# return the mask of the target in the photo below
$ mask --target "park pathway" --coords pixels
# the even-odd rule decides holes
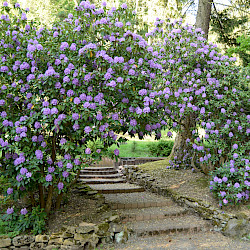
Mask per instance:
[[[104,195],[106,201],[114,212],[120,215],[123,224],[132,232],[126,244],[115,244],[103,246],[97,249],[124,250],[165,249],[176,250],[183,249],[192,250],[201,249],[222,250],[241,249],[245,250],[250,249],[249,242],[244,242],[237,240],[233,240],[224,236],[218,232],[211,231],[213,225],[199,217],[192,214],[186,209],[174,203],[171,199],[148,192],[141,187],[133,184],[127,183],[125,178],[117,168],[113,167],[86,167],[81,173],[79,181],[89,185],[93,189]]]
[[[111,208],[117,212],[128,229],[132,230],[132,234],[137,237],[144,236],[151,236],[163,234],[171,234],[175,233],[209,231],[211,225],[202,219],[189,213],[186,209],[177,205],[170,199],[145,191],[142,187],[132,184],[126,182],[125,178],[120,171],[113,167],[88,167],[81,171],[79,181],[89,185],[93,189],[104,195],[106,202],[110,204]]]

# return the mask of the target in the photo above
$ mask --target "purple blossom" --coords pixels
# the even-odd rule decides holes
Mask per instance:
[[[38,139],[37,136],[33,136],[32,139],[33,142],[37,142]]]
[[[76,97],[74,99],[74,104],[78,105],[78,103],[79,105],[81,101],[80,98]]]
[[[61,51],[63,51],[70,46],[69,45],[67,42],[62,42],[60,48]]]
[[[62,145],[68,141],[64,138],[63,137],[60,141],[61,146]]]
[[[7,191],[8,196],[9,195],[13,193],[13,188],[8,188]]]
[[[224,113],[222,114],[226,113],[226,110],[224,108],[221,108],[221,113]]]
[[[51,112],[50,108],[44,108],[43,113],[45,115],[50,115]]]
[[[8,208],[6,212],[8,215],[15,213],[14,212],[14,208],[12,207],[10,208]]]
[[[92,130],[93,129],[89,126],[87,126],[84,128],[84,132],[87,134],[89,134]]]
[[[59,182],[57,186],[59,190],[62,190],[64,186],[65,185],[61,182]]]
[[[119,150],[117,149],[114,150],[114,155],[118,156],[119,154]]]
[[[233,158],[238,158],[238,154],[236,153],[234,153],[233,156]]]
[[[36,157],[38,160],[42,160],[43,158],[43,152],[40,150],[36,150],[35,153]]]
[[[234,185],[235,188],[239,188],[240,186],[240,185],[237,181]]]
[[[25,168],[21,168],[20,170],[20,174],[23,175],[24,175],[29,171]]]
[[[74,113],[72,115],[72,119],[74,120],[78,120],[80,116],[78,115],[80,114]]]
[[[70,89],[70,90],[67,91],[67,96],[70,97],[74,95],[74,91]]]
[[[29,178],[33,175],[32,174],[31,172],[27,172],[26,175],[27,178]]]
[[[137,125],[137,121],[134,119],[133,118],[130,122],[130,125],[134,127]]]
[[[47,174],[49,175],[46,175],[45,179],[47,182],[51,182],[52,180],[53,179],[51,174]]]
[[[40,122],[35,122],[34,127],[36,128],[34,129],[38,129],[42,127],[41,126]]]
[[[24,209],[21,209],[20,213],[22,214],[20,215],[26,215],[28,212],[26,208],[22,208]]]
[[[65,154],[64,157],[65,160],[70,160],[71,159],[71,155],[69,154]]]
[[[225,175],[222,179],[223,182],[227,182],[228,179]]]
[[[66,178],[69,176],[69,172],[65,171],[62,173],[62,175],[65,179]]]
[[[228,203],[228,200],[227,199],[223,199],[223,203],[226,204]]]
[[[78,159],[74,159],[74,164],[77,166],[81,164],[81,161]]]
[[[96,120],[101,121],[103,118],[102,114],[100,113],[99,112],[96,116]]]
[[[123,23],[121,22],[117,22],[116,21],[115,26],[121,28],[123,27]]]
[[[73,167],[72,163],[67,163],[66,167],[69,169],[72,169]]]
[[[85,150],[85,154],[91,154],[91,149],[90,148],[86,148]]]

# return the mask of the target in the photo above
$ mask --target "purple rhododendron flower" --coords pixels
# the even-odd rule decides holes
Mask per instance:
[[[44,108],[43,113],[45,115],[49,115],[51,112],[50,108]]]
[[[62,145],[68,141],[64,138],[63,137],[60,141],[61,146]]]
[[[13,188],[8,188],[7,191],[8,196],[9,195],[13,193]]]
[[[24,209],[21,209],[20,213],[23,215],[25,215],[29,212],[28,211],[26,208],[22,208]]]
[[[6,212],[8,215],[15,213],[14,212],[14,208],[12,207],[10,208],[8,208]]]
[[[64,186],[65,185],[61,182],[59,182],[58,185],[57,185],[59,190],[62,190]]]
[[[137,125],[137,121],[134,119],[133,118],[130,122],[130,125],[134,127],[135,126]]]
[[[29,171],[25,168],[21,168],[20,170],[20,174],[23,175],[24,175]]]
[[[72,169],[73,167],[73,165],[71,163],[67,163],[66,167],[69,169]]]
[[[32,174],[31,172],[27,172],[26,175],[27,178],[29,178],[33,175]]]
[[[71,155],[69,154],[65,154],[64,157],[65,160],[70,160],[71,159]]]
[[[91,154],[91,149],[90,148],[86,148],[85,150],[85,154]]]
[[[48,171],[49,173],[53,173],[55,170],[55,168],[53,167],[48,167]]]
[[[92,130],[93,129],[89,126],[87,126],[84,128],[84,132],[87,134],[89,134]]]
[[[119,154],[119,150],[117,149],[114,150],[114,155],[118,156]]]
[[[235,188],[239,188],[240,186],[240,184],[239,183],[235,183],[234,186]]]
[[[52,180],[53,179],[51,174],[47,174],[49,175],[46,175],[45,179],[47,182],[51,182]]]
[[[62,175],[65,179],[66,178],[69,176],[69,172],[65,171],[62,173]]]
[[[74,113],[72,115],[72,119],[74,120],[78,120],[80,116],[78,115],[80,114]]]
[[[35,122],[34,127],[37,129],[41,128],[41,126],[40,122]]]
[[[43,152],[40,150],[36,150],[35,153],[36,157],[38,160],[42,160],[43,158]]]

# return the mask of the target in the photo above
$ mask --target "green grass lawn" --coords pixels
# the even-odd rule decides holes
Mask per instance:
[[[119,148],[115,145],[111,146],[110,149],[111,150],[119,149],[120,152],[119,157],[156,157],[156,155],[152,155],[152,154],[149,149],[148,145],[156,144],[160,141],[140,141],[130,140],[132,141],[127,141],[126,144],[122,144]]]
[[[115,145],[111,146],[110,149],[111,150],[119,149],[120,152],[119,157],[153,157],[148,148],[147,145],[154,143],[157,143],[157,141],[127,141],[126,144],[122,144],[119,148]]]

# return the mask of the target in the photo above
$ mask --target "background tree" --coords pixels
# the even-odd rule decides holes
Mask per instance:
[[[211,17],[211,23],[212,29],[210,30],[218,35],[217,41],[222,45],[224,50],[230,55],[234,53],[240,58],[243,65],[245,66],[249,65],[250,61],[250,56],[249,49],[250,45],[249,43],[250,25],[249,21],[250,13],[250,0],[233,0],[230,5],[224,7],[226,7],[223,11],[218,11],[217,4],[213,4],[213,9]]]
[[[213,0],[199,0],[197,13],[196,17],[196,21],[195,25],[197,28],[201,28],[205,33],[204,37],[207,39],[208,38],[209,24],[210,22],[211,8]]]

